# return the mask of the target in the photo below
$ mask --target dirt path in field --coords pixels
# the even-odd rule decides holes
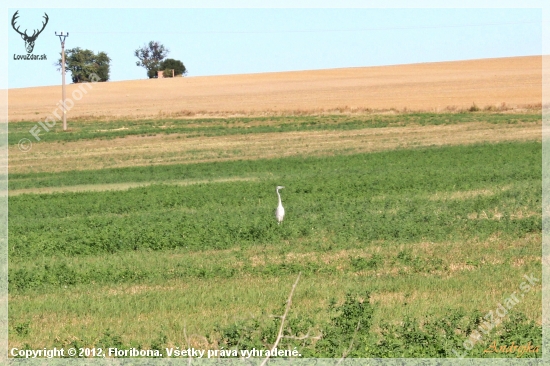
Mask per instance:
[[[425,146],[454,145],[487,142],[541,140],[542,132],[541,123],[495,124],[480,122],[452,125],[373,128],[345,131],[313,131],[189,138],[177,134],[141,137],[133,136],[111,140],[92,140],[62,143],[36,143],[28,154],[19,151],[17,146],[9,146],[10,161],[9,173],[48,172],[112,168],[119,167],[192,163],[249,159],[275,158],[289,156],[314,156],[356,153]]]
[[[441,111],[448,107],[468,108],[475,102],[479,107],[498,106],[504,103],[511,107],[527,105],[540,105],[542,98],[542,56],[532,56],[464,61],[388,66],[220,76],[141,80],[73,85],[67,85],[67,97],[74,101],[74,107],[69,111],[68,118],[96,116],[141,118],[169,114],[187,115],[200,114],[212,115],[290,113],[318,112],[323,110],[384,109]],[[54,112],[61,96],[60,86],[10,89],[8,102],[10,122],[23,120],[42,121]]]

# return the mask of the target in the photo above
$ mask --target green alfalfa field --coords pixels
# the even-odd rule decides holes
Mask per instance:
[[[299,116],[133,121],[75,121],[70,132],[52,131],[32,147],[38,154],[69,146],[85,164],[73,170],[60,170],[52,165],[14,166],[9,178],[9,347],[36,349],[58,346],[158,349],[166,355],[165,348],[236,349],[269,349],[274,344],[290,291],[298,277],[279,349],[298,349],[306,357],[455,357],[464,351],[465,357],[515,357],[519,355],[485,351],[493,345],[529,344],[541,346],[541,285],[541,274],[542,208],[542,147],[540,135],[495,139],[502,131],[540,129],[541,113],[465,112],[425,114],[419,113]],[[330,145],[278,157],[256,154],[254,142],[207,159],[197,147],[196,160],[166,164],[133,164],[133,156],[87,160],[89,144],[122,144],[129,141],[147,141],[153,137],[206,142],[216,138],[286,141],[297,133],[310,134],[312,145],[321,134],[337,131],[358,135],[369,131],[375,150],[329,134]],[[375,141],[386,138],[384,131],[402,131],[414,127],[415,133],[428,136],[441,126],[458,129],[482,125],[490,133],[447,143]],[[274,218],[277,185],[286,186],[281,192],[287,215],[280,226]],[[10,124],[10,141],[16,154],[16,143],[33,123]],[[541,357],[541,352],[525,352],[522,357]],[[466,340],[474,340],[472,350],[464,348]]]

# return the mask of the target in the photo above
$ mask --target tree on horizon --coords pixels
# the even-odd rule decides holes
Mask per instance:
[[[158,41],[151,41],[142,47],[135,50],[134,55],[139,59],[135,65],[144,67],[147,71],[147,76],[150,78],[155,78],[157,75],[157,71],[160,70],[160,64],[165,58],[169,52],[169,49],[168,49]]]
[[[101,80],[93,79],[96,81],[108,81],[110,77],[110,62],[111,60],[105,52],[98,52],[97,54],[90,50],[77,47],[65,51],[65,67],[66,71],[70,71],[73,83],[89,82],[92,81],[91,75],[96,74]],[[56,65],[60,71],[62,67],[62,58],[59,58]]]

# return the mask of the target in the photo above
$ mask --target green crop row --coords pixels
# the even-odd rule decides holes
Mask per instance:
[[[9,174],[9,190],[32,188],[135,182],[164,182],[188,180],[204,180],[235,177],[244,178],[258,178],[265,180],[270,177],[279,181],[304,178],[313,180],[300,187],[294,187],[305,193],[314,190],[326,190],[332,180],[324,181],[324,177],[347,175],[370,194],[383,189],[388,194],[388,190],[419,189],[430,191],[475,189],[494,182],[513,182],[517,180],[537,178],[541,177],[541,166],[542,146],[540,142],[482,144],[463,146],[433,147],[329,157],[290,157],[282,158],[172,165],[162,165],[138,167],[112,168],[100,170]],[[10,198],[15,204],[24,198]],[[70,199],[69,195],[62,199]]]
[[[379,240],[403,242],[423,240],[440,241],[476,237],[485,238],[496,232],[513,237],[541,231],[541,156],[540,143],[509,143],[465,148],[453,147],[424,149],[345,157],[331,157],[315,160],[280,159],[276,161],[262,161],[269,167],[279,165],[279,171],[273,171],[273,177],[262,181],[199,184],[187,186],[157,185],[120,191],[36,195],[28,194],[9,198],[10,259],[39,257],[43,255],[87,255],[143,249],[160,250],[178,248],[193,250],[226,249],[243,245],[313,238],[320,234],[341,245],[356,241],[364,243]],[[282,191],[287,213],[284,223],[279,227],[272,216],[276,201],[274,186],[283,183],[287,188]],[[286,160],[288,166],[295,165],[290,174],[283,173]],[[242,162],[225,164],[232,166]]]
[[[382,252],[377,252],[372,244],[366,241],[340,242],[317,236],[287,241],[281,240],[263,244],[249,244],[223,251],[211,251],[191,250],[187,247],[157,251],[142,249],[125,252],[77,256],[43,255],[30,261],[25,258],[18,258],[11,261],[9,271],[9,293],[47,292],[55,288],[83,285],[152,284],[180,280],[186,281],[198,279],[216,281],[233,278],[261,277],[265,278],[301,274],[307,277],[324,275],[338,277],[345,276],[359,278],[394,272],[410,276],[447,276],[452,274],[452,265],[463,263],[476,271],[486,270],[487,258],[498,257],[503,261],[490,266],[494,272],[507,273],[511,264],[519,258],[531,258],[537,255],[536,236],[520,247],[510,247],[505,253],[493,248],[487,248],[478,254],[471,250],[482,242],[476,238],[443,244],[431,244],[432,248],[443,248],[447,245],[462,247],[462,253],[449,257],[441,252],[428,256],[417,248],[419,242],[402,243],[390,240],[379,241],[375,244]],[[536,263],[529,262],[523,265],[533,271],[540,271]]]
[[[541,231],[539,182],[521,185],[498,194],[473,199],[444,202],[406,195],[383,199],[345,197],[347,193],[321,192],[302,197],[294,190],[287,194],[287,216],[282,226],[277,225],[272,214],[273,200],[265,196],[265,186],[249,184],[224,184],[183,189],[172,186],[155,186],[118,192],[83,194],[79,203],[72,200],[54,202],[50,199],[44,200],[44,206],[33,209],[17,218],[10,219],[9,233],[10,241],[9,253],[12,258],[33,258],[45,255],[85,255],[143,249],[160,250],[183,247],[192,250],[225,249],[246,244],[277,242],[281,240],[296,240],[310,237],[319,231],[326,231],[334,242],[343,243],[357,240],[366,243],[377,240],[408,241],[427,240],[431,241],[456,240],[474,236],[485,238],[495,232],[512,237],[520,237],[528,233]],[[245,191],[256,196],[251,199],[242,194],[225,200],[223,195]],[[114,205],[104,204],[110,198]]]

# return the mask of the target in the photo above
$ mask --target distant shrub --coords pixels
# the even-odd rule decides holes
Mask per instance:
[[[494,105],[488,105],[483,108],[484,111],[493,112],[497,112],[510,110],[511,108],[506,105],[507,104],[503,102],[500,106]]]
[[[475,112],[480,111],[480,109],[474,102],[471,107],[470,107],[468,111],[471,112]]]

